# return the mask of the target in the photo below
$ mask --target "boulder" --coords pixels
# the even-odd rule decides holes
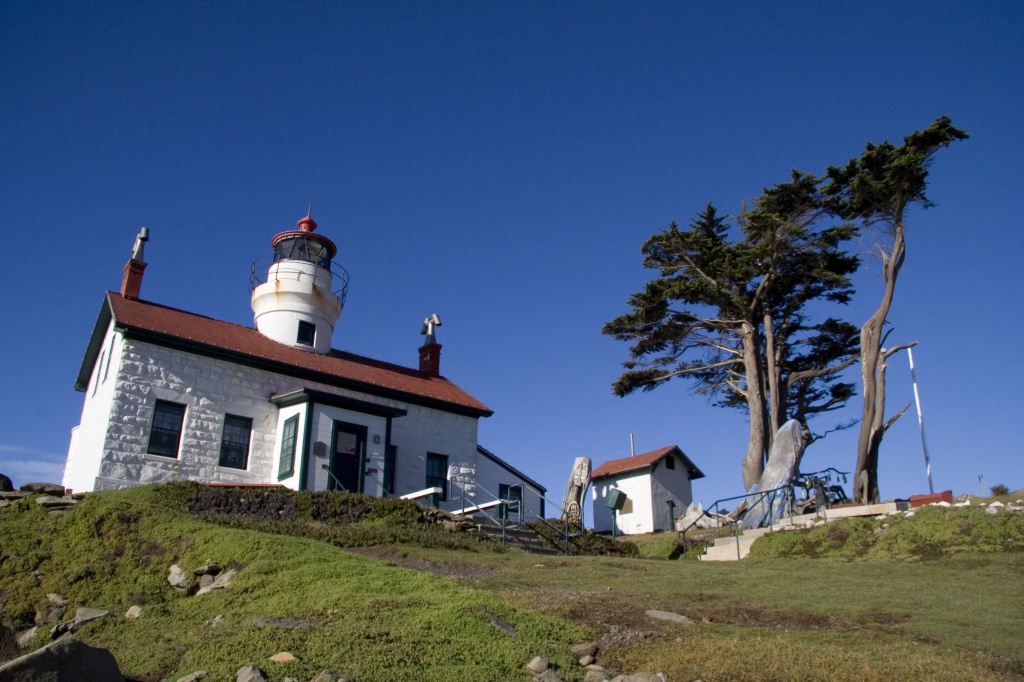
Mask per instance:
[[[584,682],[606,682],[612,678],[606,671],[588,670],[584,678]]]
[[[36,498],[36,503],[48,509],[64,509],[77,505],[77,501],[71,498],[48,495],[42,495]]]
[[[570,652],[573,657],[577,659],[589,656],[592,657],[596,656],[598,650],[598,646],[596,642],[588,642],[574,645],[570,648]]]
[[[205,594],[215,589],[222,589],[228,586],[238,574],[237,570],[231,569],[230,570],[220,573],[212,583],[206,586],[201,588],[197,591],[196,596]]]
[[[563,682],[559,675],[555,673],[553,669],[549,668],[534,678],[536,682]]]
[[[17,637],[17,642],[19,647],[23,649],[32,646],[35,642],[40,627],[36,626],[27,630]]]
[[[538,674],[542,673],[549,668],[549,659],[545,656],[537,656],[526,665],[527,670],[533,673]]]
[[[197,576],[208,575],[217,575],[223,570],[218,564],[208,564],[198,568],[193,571],[193,574]]]
[[[266,676],[263,670],[256,666],[252,665],[248,665],[239,669],[236,674],[236,682],[267,682]]]
[[[0,680],[15,682],[57,681],[62,682],[125,682],[116,660],[108,650],[90,646],[68,635],[59,639],[48,645],[7,663],[0,665]]]
[[[167,580],[171,587],[180,592],[184,592],[188,590],[189,582],[186,574],[182,568],[176,564],[172,564],[169,569],[169,572]]]
[[[0,492],[9,492],[14,490],[13,482],[10,478],[3,474],[0,474]]]
[[[85,623],[102,618],[109,615],[109,611],[101,609],[81,607],[76,610],[73,627],[77,627]]]
[[[34,482],[25,484],[20,487],[20,491],[30,493],[50,495],[61,497],[65,496],[65,489],[63,486],[51,483],[39,482]]]

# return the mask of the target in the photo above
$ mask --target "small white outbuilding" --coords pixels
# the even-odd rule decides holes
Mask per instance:
[[[621,508],[614,513],[615,533],[624,535],[647,533],[659,530],[673,530],[674,516],[683,514],[693,499],[691,481],[705,476],[678,446],[673,445],[647,453],[603,463],[592,474],[593,523],[596,532],[610,532],[613,525],[613,512],[607,505],[609,497],[617,497]]]

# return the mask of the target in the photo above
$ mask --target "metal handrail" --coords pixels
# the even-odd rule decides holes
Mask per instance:
[[[332,284],[336,285],[332,293],[339,298],[342,309],[346,301],[349,282],[349,274],[345,268],[332,262],[330,268],[324,268],[316,264],[305,261],[300,262],[314,266],[312,275],[307,269],[278,266],[277,275],[278,279],[294,279],[298,281],[308,276],[315,285],[319,270],[326,270],[332,275]],[[267,254],[258,258],[252,262],[250,270],[250,292],[267,281],[270,267],[278,263],[284,263],[285,261],[274,261],[274,254]]]
[[[753,504],[757,504],[767,496],[772,496],[768,506],[774,505],[774,495],[780,491],[788,490],[792,493],[793,484],[791,482],[777,488],[765,491],[758,491],[737,496],[717,500],[707,509],[702,510],[701,514],[682,530],[677,533],[682,542],[683,554],[687,554],[686,537],[686,532],[695,526],[699,520],[706,516],[711,517],[710,509],[714,509],[718,537],[721,538],[721,520],[722,513],[717,511],[719,503],[754,497],[758,498]],[[739,519],[728,519],[727,521],[733,528],[735,534],[737,547],[737,555],[739,559]],[[792,505],[789,510],[792,520]],[[747,511],[754,506],[752,504]]]

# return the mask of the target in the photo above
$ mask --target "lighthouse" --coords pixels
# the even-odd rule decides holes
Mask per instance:
[[[338,250],[331,240],[315,232],[317,225],[308,212],[297,224],[298,229],[278,233],[271,241],[273,253],[254,262],[252,266],[251,289],[251,305],[257,330],[277,342],[321,354],[330,353],[333,329],[343,307],[348,285],[348,273],[332,262]]]

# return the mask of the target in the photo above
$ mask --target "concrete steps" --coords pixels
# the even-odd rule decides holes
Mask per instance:
[[[731,535],[718,538],[699,559],[703,561],[737,561],[747,556],[753,543],[759,538],[768,533],[781,530],[812,527],[822,522],[826,523],[843,518],[862,516],[875,516],[897,511],[897,505],[893,502],[878,504],[843,507],[821,510],[821,514],[808,514],[785,518],[771,527],[743,530],[741,535],[737,537]]]
[[[544,545],[543,542],[533,530],[524,526],[511,526],[504,529],[504,542],[506,546],[513,547],[535,554],[546,555],[552,555],[559,554],[559,552]],[[476,518],[478,531],[482,533],[502,540],[502,529],[499,522],[489,517]]]

